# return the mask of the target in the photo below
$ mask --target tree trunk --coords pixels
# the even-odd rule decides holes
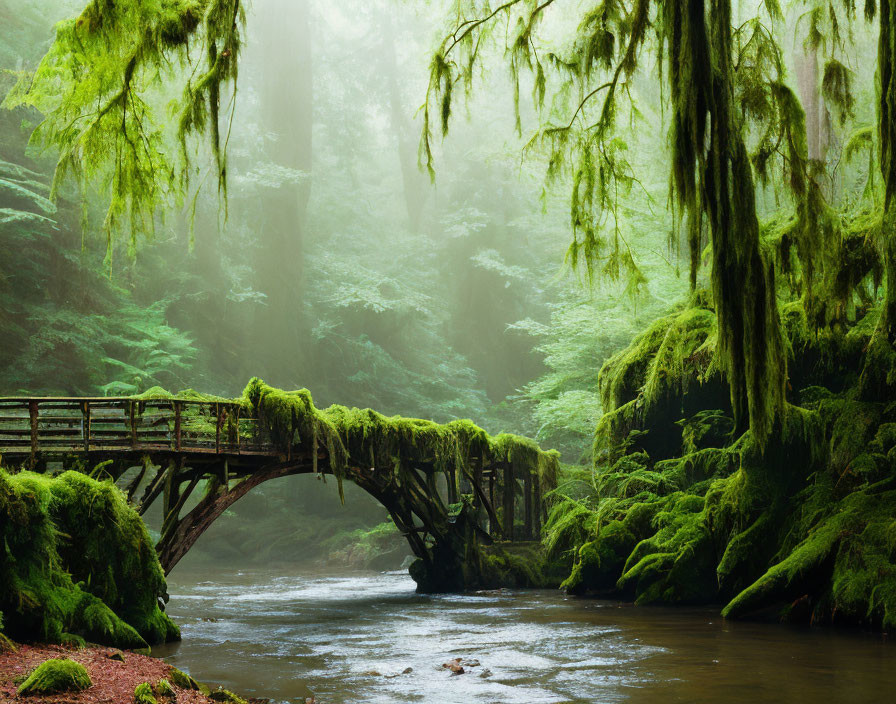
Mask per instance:
[[[282,178],[281,183],[264,192],[260,204],[260,241],[256,265],[257,289],[266,295],[264,313],[258,316],[255,339],[260,369],[255,373],[287,387],[301,385],[303,361],[309,359],[305,346],[307,339],[304,312],[304,242],[306,211],[310,194],[312,162],[312,120],[313,86],[310,14],[310,0],[263,0],[257,8],[263,79],[260,92],[261,128],[266,133],[265,156],[268,166],[283,168],[282,174],[273,173],[275,178]]]
[[[403,99],[398,79],[398,64],[396,54],[396,34],[390,13],[387,14],[383,35],[383,55],[388,91],[392,129],[397,143],[399,161],[403,183],[404,197],[410,230],[415,231],[419,230],[427,192],[427,177],[419,170],[417,162],[416,136],[420,131],[413,126],[406,104]]]

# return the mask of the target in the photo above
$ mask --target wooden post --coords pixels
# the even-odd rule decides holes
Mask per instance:
[[[509,541],[513,541],[514,537],[514,521],[515,485],[514,468],[512,463],[506,463],[504,467],[504,495],[503,499],[504,509],[504,514],[503,519],[504,523],[503,530],[505,540]]]
[[[129,405],[129,415],[130,427],[131,443],[132,447],[136,447],[137,443],[136,417],[135,412],[135,402],[130,400]]]
[[[241,439],[239,426],[240,414],[240,407],[238,404],[236,407],[236,416],[235,420],[236,436],[237,443],[236,454],[240,455],[241,449]]]
[[[496,510],[495,495],[497,466],[493,464],[489,478],[489,502],[494,511]],[[491,518],[490,522],[489,533],[494,539],[500,529],[500,525],[491,525]]]
[[[541,523],[543,507],[542,505],[541,486],[540,477],[536,475],[534,479],[534,497],[533,495],[534,505],[533,515],[534,521],[534,533],[533,537],[535,540],[539,540],[541,536]]]
[[[446,471],[446,476],[448,488],[448,501],[450,505],[458,502],[458,497],[457,476],[456,467],[451,463]]]
[[[481,493],[482,487],[483,463],[483,457],[481,453],[475,460],[473,481]],[[485,516],[485,512],[482,500],[478,496],[474,490],[475,506],[475,514],[477,525],[483,527]]]
[[[220,454],[220,440],[222,424],[223,423],[222,410],[219,403],[216,402],[215,406],[216,410],[216,429],[215,450],[216,454]]]
[[[532,530],[533,524],[532,518],[533,510],[533,506],[532,495],[533,491],[532,472],[528,467],[525,471],[524,484],[524,539],[529,540],[533,538]]]
[[[84,449],[85,453],[90,451],[91,423],[91,408],[90,403],[85,401],[81,403],[82,419],[82,433]]]
[[[175,414],[175,425],[174,429],[175,441],[175,450],[179,452],[181,449],[181,405],[179,401],[175,400],[173,402]]]
[[[30,423],[31,456],[30,461],[32,469],[36,463],[36,458],[38,450],[38,402],[35,400],[30,400],[28,403]]]

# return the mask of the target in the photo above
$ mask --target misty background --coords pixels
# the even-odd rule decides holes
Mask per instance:
[[[623,195],[616,229],[636,254],[641,277],[587,281],[563,263],[571,239],[567,182],[544,187],[544,159],[524,146],[538,119],[525,96],[520,101],[522,131],[517,131],[512,84],[500,69],[476,76],[478,87],[466,102],[467,116],[437,148],[435,184],[417,162],[431,52],[446,31],[450,2],[254,0],[249,9],[229,151],[227,221],[212,180],[195,201],[168,213],[152,238],[114,242],[107,254],[100,196],[87,194],[88,226],[82,230],[79,192],[70,187],[55,204],[47,200],[55,155],[38,153],[26,143],[40,116],[20,109],[0,112],[0,177],[2,256],[0,260],[0,392],[10,395],[129,395],[157,386],[237,397],[253,375],[281,388],[309,388],[319,408],[336,403],[440,421],[469,417],[490,432],[517,432],[561,451],[567,463],[589,465],[594,424],[600,414],[596,375],[603,361],[687,292],[686,266],[667,207],[668,163],[658,84],[652,74],[635,80],[643,112],[624,140],[641,182]],[[294,476],[254,491],[213,527],[194,551],[237,560],[333,560],[355,564],[392,564],[407,551],[377,502],[349,485],[344,509],[332,484]],[[0,48],[0,91],[12,86],[16,70],[33,69],[52,41],[54,23],[81,10],[77,0],[2,0]],[[802,98],[820,107],[810,126],[818,150],[837,144],[833,125],[817,95]],[[543,34],[561,36],[576,13],[552,13]],[[772,191],[761,202],[769,213],[777,206]],[[794,39],[794,62],[806,54]],[[874,102],[862,99],[859,113]]]

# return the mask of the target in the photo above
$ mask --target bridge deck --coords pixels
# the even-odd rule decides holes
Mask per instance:
[[[83,397],[79,398],[47,397],[34,398],[0,397],[0,455],[12,461],[39,458],[50,459],[74,455],[129,455],[172,453],[195,455],[226,456],[242,455],[263,457],[279,455],[261,429],[257,419],[248,415],[240,403],[174,399],[137,399],[122,397]]]

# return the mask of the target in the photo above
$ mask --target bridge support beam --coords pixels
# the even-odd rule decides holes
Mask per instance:
[[[184,504],[172,509],[173,514],[166,517],[167,530],[163,530],[163,535],[156,547],[160,562],[167,576],[171,571],[214,521],[236,502],[254,488],[268,480],[301,472],[302,468],[294,464],[270,466],[253,473],[228,489],[226,484],[218,486],[216,490],[209,493],[183,518],[179,518],[177,514]],[[199,480],[195,477],[191,482],[191,491]]]

